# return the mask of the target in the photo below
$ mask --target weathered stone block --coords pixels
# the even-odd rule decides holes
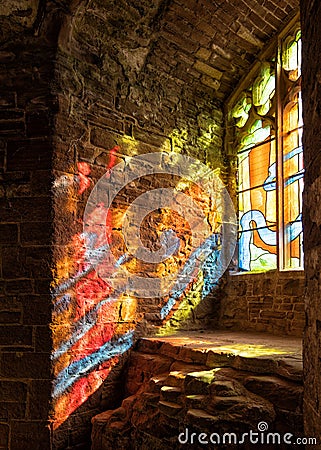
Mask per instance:
[[[0,227],[0,244],[13,244],[18,242],[18,225],[16,224],[1,224]]]
[[[0,324],[15,324],[20,323],[22,314],[23,313],[19,310],[0,310]]]
[[[8,442],[9,430],[9,426],[6,424],[2,424],[1,422],[0,427],[0,448],[4,448],[4,449],[8,448]]]
[[[30,112],[26,114],[26,132],[28,137],[41,137],[48,136],[52,133],[51,122],[51,115],[50,111],[42,110]]]
[[[8,325],[0,327],[0,346],[6,347],[13,346],[20,346],[24,347],[24,346],[28,347],[32,346],[32,327],[12,325]]]
[[[16,96],[15,92],[9,91],[1,91],[0,94],[0,108],[16,107]]]
[[[209,394],[209,389],[211,384],[215,378],[215,370],[207,370],[209,371],[194,372],[188,373],[185,378],[184,385],[184,390],[186,394]]]
[[[21,293],[28,294],[33,292],[33,288],[31,280],[27,279],[18,279],[14,281],[7,281],[6,283],[6,287],[5,287],[7,294],[19,294]]]
[[[21,245],[30,244],[45,244],[50,242],[52,235],[52,227],[51,222],[46,223],[40,222],[25,222],[21,224],[20,229]]]
[[[38,139],[36,140],[27,140],[9,141],[7,149],[7,171],[28,170],[32,170],[35,168],[42,170],[49,169],[51,166],[51,158],[52,148],[51,143],[47,140]]]
[[[10,381],[0,380],[0,395],[1,401],[6,402],[21,402],[25,403],[27,394],[27,384],[23,382],[15,381]]]
[[[23,379],[27,378],[36,379],[50,379],[51,368],[50,365],[49,355],[47,353],[15,352],[17,353],[3,353],[1,356],[1,362],[0,373],[2,377],[12,379]]]
[[[294,411],[302,409],[302,405],[303,387],[289,381],[282,380],[276,377],[270,376],[255,377],[250,377],[245,380],[245,385],[248,390],[269,400],[275,406],[284,410]]]
[[[11,450],[20,450],[23,448],[31,448],[34,450],[51,450],[50,437],[50,431],[48,422],[13,421],[11,431],[13,438],[11,441]]]

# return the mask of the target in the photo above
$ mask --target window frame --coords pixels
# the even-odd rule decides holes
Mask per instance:
[[[274,97],[275,107],[274,112],[275,116],[273,125],[274,137],[272,131],[267,141],[275,139],[276,147],[276,263],[276,268],[258,269],[241,271],[237,265],[237,269],[238,273],[256,273],[262,271],[275,270],[284,271],[303,270],[303,261],[302,234],[298,245],[300,246],[299,267],[293,267],[287,262],[292,260],[287,254],[288,249],[291,244],[285,245],[286,226],[284,216],[284,200],[286,185],[285,187],[284,168],[284,147],[283,118],[285,109],[286,101],[288,94],[284,96],[285,87],[282,92],[282,77],[284,77],[284,71],[282,67],[282,46],[287,39],[292,39],[300,29],[300,18],[298,13],[278,35],[274,37],[261,53],[248,73],[244,76],[239,84],[226,103],[225,107],[226,127],[225,150],[231,170],[230,189],[234,195],[232,194],[235,205],[239,211],[239,193],[236,181],[238,173],[238,164],[239,154],[246,151],[246,149],[237,152],[234,143],[234,139],[235,135],[234,131],[236,126],[231,119],[231,112],[234,107],[243,94],[252,86],[259,75],[265,61],[270,61],[275,60],[275,92]],[[300,84],[301,80],[300,72],[297,79],[291,86],[291,92],[297,91],[297,93],[301,92]],[[263,144],[263,141],[250,147],[252,149]],[[297,133],[303,125],[299,123],[295,130]],[[249,190],[255,189],[259,186],[251,186]],[[256,230],[257,226],[251,227],[252,231]],[[301,191],[298,187],[298,195],[301,196]],[[239,253],[236,260],[239,261]],[[295,219],[293,223],[299,222]],[[303,200],[299,198],[299,202]],[[292,223],[290,220],[288,224]]]

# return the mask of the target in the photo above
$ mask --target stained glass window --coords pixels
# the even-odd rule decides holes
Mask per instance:
[[[230,142],[233,152],[237,151],[238,165],[238,180],[237,184],[239,219],[238,261],[240,271],[247,271],[302,268],[303,264],[302,243],[302,196],[303,186],[302,109],[300,85],[301,69],[301,31],[295,27],[280,39],[275,53],[271,55],[270,59],[266,59],[252,75],[246,87],[238,96],[230,108],[229,119],[234,134]]]

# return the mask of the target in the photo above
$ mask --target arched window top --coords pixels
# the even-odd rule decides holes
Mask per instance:
[[[253,105],[256,106],[256,110],[258,114],[263,116],[267,114],[270,110],[272,105],[272,101],[275,94],[275,71],[273,66],[267,62],[262,63],[260,72],[258,76],[255,80],[253,84],[252,94],[253,98]]]
[[[243,90],[231,106],[229,112],[229,130],[233,132],[229,137],[229,153],[238,155],[238,172],[239,246],[239,270],[246,271],[276,269],[298,269],[303,267],[302,236],[302,217],[301,213],[303,185],[302,113],[300,84],[301,68],[301,34],[298,24],[294,24],[292,28],[280,38],[269,56],[257,64],[256,72],[251,72],[247,83],[243,81]]]
[[[290,80],[295,81],[301,76],[301,30],[296,30],[295,33],[287,36],[283,43],[282,54],[282,65],[283,69],[287,72]]]

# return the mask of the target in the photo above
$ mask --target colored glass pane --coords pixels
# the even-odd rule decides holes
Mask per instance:
[[[245,150],[265,140],[270,136],[271,132],[271,127],[268,125],[264,127],[262,120],[255,120],[252,126],[248,129],[246,133],[241,140],[240,146],[239,147],[239,151]]]
[[[296,81],[301,75],[301,31],[298,31],[294,37],[289,37],[285,40],[283,44],[282,55],[282,66],[291,81]]]
[[[231,114],[234,119],[235,119],[235,123],[237,127],[242,128],[246,123],[249,117],[249,112],[250,110],[252,105],[251,100],[247,94],[243,93],[238,101],[234,107]]]
[[[263,63],[260,74],[254,82],[252,96],[253,94],[253,103],[257,108],[257,112],[261,115],[265,115],[269,112],[275,92],[275,77],[274,72],[271,68],[269,63]]]
[[[292,228],[288,227],[286,229],[285,238],[286,244],[287,268],[297,269],[302,267],[303,245],[303,234],[302,225],[301,221],[290,224]],[[294,237],[294,232],[295,234],[296,237]]]
[[[249,85],[246,92],[240,98],[233,111],[233,117],[238,120],[235,132],[235,146],[238,152],[239,247],[239,266],[241,270],[262,270],[276,268],[278,257],[281,269],[302,268],[303,262],[302,239],[302,200],[304,168],[303,163],[302,133],[303,127],[301,94],[298,81],[301,73],[301,33],[297,31],[283,39],[281,46],[281,62],[280,83],[276,80],[274,63],[268,62],[263,63],[258,74],[253,83]],[[274,113],[276,109],[273,104],[276,91],[279,99],[285,103],[278,105],[276,118]],[[275,128],[280,134],[274,137]],[[258,115],[267,116],[259,120]]]
[[[268,227],[244,231],[240,233],[239,242],[239,266],[241,270],[249,271],[273,269],[277,268],[276,248],[276,226],[267,228]]]

